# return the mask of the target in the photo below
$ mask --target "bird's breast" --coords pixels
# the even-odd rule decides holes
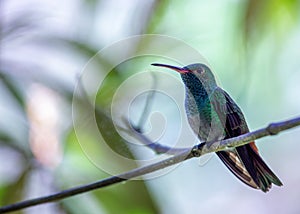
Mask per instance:
[[[192,93],[187,92],[185,102],[185,107],[188,120],[190,126],[193,131],[198,137],[202,141],[206,141],[219,140],[223,138],[223,127],[219,127],[220,122],[216,112],[212,106],[208,96],[206,97],[195,97]]]

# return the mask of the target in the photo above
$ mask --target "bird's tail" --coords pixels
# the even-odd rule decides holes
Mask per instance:
[[[281,187],[282,183],[277,176],[276,176],[259,155],[254,143],[252,143],[238,147],[231,151],[223,151],[217,152],[218,156],[233,174],[246,184],[253,188],[260,189],[264,192],[266,192],[272,187],[272,183]]]

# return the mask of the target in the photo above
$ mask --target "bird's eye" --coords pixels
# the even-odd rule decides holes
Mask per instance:
[[[199,71],[200,74],[204,74],[205,73],[205,69],[204,68],[200,68]]]

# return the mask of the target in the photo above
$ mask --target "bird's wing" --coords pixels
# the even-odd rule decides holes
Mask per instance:
[[[233,151],[220,151],[216,153],[218,156],[231,172],[238,178],[243,182],[253,188],[257,189],[259,188],[248,172],[241,160],[235,148]]]
[[[212,94],[210,98],[211,103],[215,111],[218,115],[221,121],[224,125],[225,139],[241,135],[248,132],[248,128],[246,122],[242,113],[240,109],[234,101],[230,97],[227,93],[220,88],[216,88]],[[221,151],[216,153],[231,172],[244,183],[254,188],[259,188],[257,184],[256,172],[255,167],[249,156],[248,149],[253,149],[247,147],[253,147],[257,152],[257,149],[254,143],[239,147],[229,151]]]

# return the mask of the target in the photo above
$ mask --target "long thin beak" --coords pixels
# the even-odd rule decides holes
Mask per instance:
[[[153,63],[150,65],[164,67],[169,68],[176,71],[177,72],[182,73],[186,73],[190,71],[179,67],[178,67],[170,65],[163,64],[157,63]]]

